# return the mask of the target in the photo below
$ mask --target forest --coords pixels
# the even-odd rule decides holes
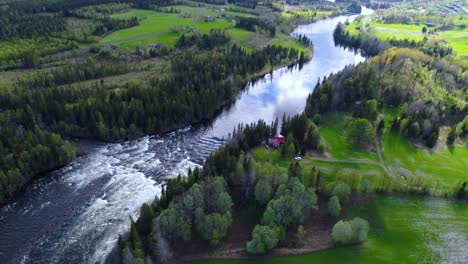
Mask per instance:
[[[373,58],[367,63],[345,68],[342,72],[324,79],[316,88],[307,100],[306,113],[311,117],[319,113],[330,111],[344,111],[351,112],[355,117],[364,118],[372,122],[376,120],[378,109],[389,107],[403,107],[403,115],[392,120],[392,127],[410,138],[423,141],[429,148],[434,146],[439,134],[439,127],[448,122],[453,127],[459,126],[468,113],[466,98],[468,83],[466,72],[461,67],[447,59],[436,59],[413,49],[400,49],[392,48]]]

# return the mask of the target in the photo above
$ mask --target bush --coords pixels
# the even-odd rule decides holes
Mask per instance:
[[[351,193],[351,188],[345,183],[340,183],[334,187],[332,192],[334,196],[338,196],[337,197],[341,203],[344,203],[348,201]]]
[[[247,243],[246,247],[249,254],[264,254],[275,247],[277,246],[278,240],[276,232],[268,226],[257,225],[254,229],[252,233],[252,240]]]
[[[352,229],[350,223],[342,220],[341,220],[335,224],[332,231],[332,237],[334,242],[338,244],[346,244],[350,242],[352,238]]]
[[[344,245],[354,243],[360,243],[364,242],[367,236],[369,229],[369,225],[367,221],[363,219],[359,218],[355,218],[350,221],[345,221],[341,220],[334,225],[332,232],[332,236],[333,240],[336,244],[340,244]]]
[[[367,221],[358,217],[350,221],[350,223],[352,230],[352,242],[357,243],[361,243],[365,241],[366,240],[369,229],[369,225]]]
[[[340,214],[341,210],[341,206],[339,200],[337,196],[332,196],[329,201],[328,204],[328,212],[331,216],[336,217],[338,217]]]

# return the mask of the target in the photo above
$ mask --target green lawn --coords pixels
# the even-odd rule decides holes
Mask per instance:
[[[140,17],[144,17],[139,26],[126,29],[119,30],[108,35],[99,41],[102,43],[110,43],[122,40],[128,39],[130,40],[124,42],[131,42],[129,43],[120,43],[121,46],[129,48],[130,47],[136,47],[140,43],[147,44],[157,42],[169,45],[174,45],[174,40],[173,35],[160,36],[156,37],[153,35],[142,38],[138,38],[143,35],[148,35],[160,32],[168,32],[175,28],[178,28],[189,25],[194,19],[190,17],[184,18],[179,16],[179,14],[172,14],[159,12],[148,10],[131,10],[131,11],[124,13],[113,15],[113,17],[119,18]]]
[[[327,145],[327,152],[331,158],[338,159],[367,159],[377,161],[378,159],[376,154],[368,151],[357,149],[350,144],[346,137],[346,132],[347,122],[352,118],[342,113],[328,113],[322,116],[322,122],[320,125],[320,132]]]
[[[238,28],[232,28],[228,30],[228,33],[233,39],[237,44],[248,51],[253,51],[254,49],[255,48],[251,46],[246,44],[245,43],[251,35],[253,33],[244,29]]]
[[[212,22],[206,22],[202,19],[197,23],[195,24],[194,29],[203,33],[208,33],[213,29],[223,30],[227,28],[232,27],[236,24],[234,23],[223,20],[220,20],[218,19]]]
[[[383,156],[387,164],[395,168],[401,168],[405,171],[409,171],[413,175],[419,176],[432,182],[437,182],[440,187],[451,188],[455,187],[462,181],[468,180],[468,148],[460,146],[456,146],[452,148],[439,152],[431,151],[413,146],[407,139],[402,137],[398,134],[393,132],[389,132],[384,135],[382,140]]]
[[[118,46],[124,49],[131,50],[135,49],[138,46],[145,46],[156,43],[161,43],[167,46],[174,46],[177,40],[180,36],[178,33],[170,32],[166,32],[168,33],[163,33],[153,36],[148,36],[143,38],[139,38],[119,43],[118,42]]]
[[[423,39],[424,35],[422,34],[422,30],[423,26],[417,25],[393,24],[387,24],[371,22],[371,26],[372,32],[378,37],[382,39],[390,39],[394,37],[397,39],[403,39],[407,38],[407,39],[419,41]]]

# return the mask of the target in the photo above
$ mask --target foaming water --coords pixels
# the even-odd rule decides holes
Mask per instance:
[[[0,208],[0,263],[100,263],[114,246],[119,234],[128,229],[130,221],[129,216],[136,218],[143,203],[149,202],[160,193],[162,184],[169,178],[185,175],[188,169],[200,166],[212,151],[220,147],[234,127],[241,123],[255,122],[260,118],[270,122],[284,114],[295,114],[303,111],[306,96],[313,90],[319,78],[338,71],[347,65],[361,62],[365,59],[360,55],[336,46],[333,41],[332,32],[337,23],[354,18],[343,16],[299,27],[294,33],[306,34],[314,43],[315,50],[312,60],[301,69],[280,69],[260,80],[247,86],[234,105],[225,110],[211,125],[197,128],[188,127],[162,136],[148,136],[128,142],[111,144],[98,144],[91,146],[88,154],[78,158],[68,166],[37,180],[8,204]]]

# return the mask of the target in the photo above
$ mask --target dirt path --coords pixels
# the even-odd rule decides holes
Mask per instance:
[[[395,179],[396,177],[390,169],[391,168],[388,168],[384,160],[381,148],[381,143],[378,131],[378,127],[383,118],[382,114],[381,116],[380,114],[375,124],[376,135],[375,139],[375,143],[377,151],[378,156],[380,161],[380,165],[384,170],[388,176]]]

